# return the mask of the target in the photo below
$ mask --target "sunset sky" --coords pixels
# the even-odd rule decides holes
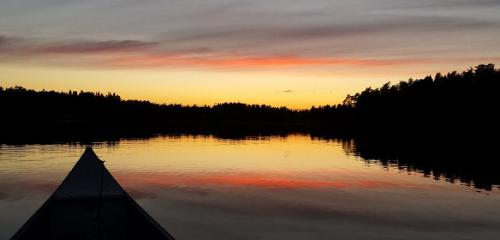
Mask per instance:
[[[145,99],[160,103],[207,104],[234,101],[298,108],[307,108],[313,105],[335,104],[341,102],[346,94],[359,91],[369,86],[378,86],[387,81],[395,82],[441,72],[460,70],[482,63],[500,63],[500,0],[425,0],[413,1],[391,0],[293,0],[85,0],[1,0],[0,5],[0,87],[19,85],[29,88],[66,91],[70,89],[107,92],[115,92],[127,99]]]

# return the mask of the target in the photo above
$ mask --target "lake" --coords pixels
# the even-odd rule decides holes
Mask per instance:
[[[144,139],[127,139],[114,142],[92,142],[94,150],[117,180],[143,208],[177,239],[406,239],[497,239],[500,235],[500,190],[494,181],[486,187],[462,171],[454,171],[451,177],[446,172],[435,174],[436,168],[419,168],[417,164],[400,164],[396,161],[381,160],[353,150],[353,141],[315,138],[308,135],[254,137],[239,139],[224,139],[211,136],[161,136]],[[66,143],[51,144],[0,145],[0,239],[8,239],[45,201],[68,173],[83,152],[85,145]]]

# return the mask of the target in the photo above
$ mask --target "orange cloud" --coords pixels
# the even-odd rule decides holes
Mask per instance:
[[[132,55],[117,57],[105,61],[106,64],[114,67],[161,67],[174,66],[197,67],[222,68],[234,68],[238,69],[253,68],[295,67],[308,66],[335,65],[350,65],[373,66],[381,66],[407,64],[418,62],[414,60],[388,60],[366,59],[333,58],[315,57],[281,56],[270,56],[248,57],[243,56],[207,57],[194,56],[172,55],[166,55]]]

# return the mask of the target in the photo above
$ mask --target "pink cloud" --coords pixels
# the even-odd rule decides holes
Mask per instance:
[[[167,54],[160,55],[155,54],[150,55],[131,55],[115,57],[104,61],[105,64],[114,67],[167,67],[171,66],[215,68],[248,69],[257,68],[301,67],[304,66],[320,66],[343,65],[376,66],[382,66],[408,64],[419,62],[414,60],[401,60],[397,59],[393,60],[373,59],[336,58],[320,57],[281,56],[245,56],[237,55],[220,57],[200,56],[171,55]]]

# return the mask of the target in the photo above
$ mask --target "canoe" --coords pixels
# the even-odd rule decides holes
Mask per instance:
[[[16,240],[29,240],[33,239],[42,240],[84,240],[144,239],[159,240],[173,240],[174,238],[166,231],[134,201],[113,177],[91,148],[87,147],[81,157],[58,188],[49,198],[20,229],[11,239]]]

